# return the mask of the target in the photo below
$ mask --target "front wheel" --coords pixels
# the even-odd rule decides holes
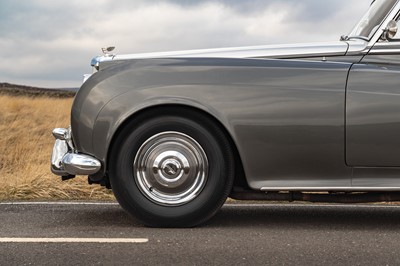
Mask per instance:
[[[167,115],[153,116],[149,119],[144,118],[133,120],[118,135],[112,148],[109,169],[110,182],[116,198],[125,210],[148,226],[167,227],[191,227],[203,223],[214,215],[220,208],[225,201],[231,190],[234,177],[232,149],[221,128],[207,117],[194,112],[182,112],[176,111]]]

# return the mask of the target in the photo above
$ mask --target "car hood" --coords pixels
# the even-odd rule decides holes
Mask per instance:
[[[183,51],[163,52],[148,53],[132,54],[114,55],[98,56],[92,60],[92,65],[97,67],[103,62],[117,62],[122,60],[160,58],[270,58],[285,59],[324,56],[341,56],[352,53],[353,54],[363,51],[366,47],[366,42],[359,40],[355,40],[351,41],[344,41],[317,43],[311,43],[283,45],[271,45],[244,47],[227,48],[192,50]]]

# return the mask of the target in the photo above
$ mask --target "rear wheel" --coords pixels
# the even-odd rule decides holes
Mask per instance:
[[[169,227],[191,227],[204,222],[210,218],[220,209],[230,192],[234,178],[232,149],[220,127],[201,114],[194,112],[184,112],[176,110],[167,114],[133,120],[118,135],[111,152],[110,157],[109,171],[111,186],[118,201],[125,210],[148,226]]]

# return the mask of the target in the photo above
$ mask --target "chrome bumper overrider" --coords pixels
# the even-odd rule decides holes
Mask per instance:
[[[93,157],[88,155],[80,154],[76,153],[72,141],[70,128],[66,129],[62,128],[57,128],[53,130],[53,135],[56,139],[53,149],[51,160],[51,171],[55,174],[61,176],[87,175],[91,175],[96,173],[100,170],[101,166],[100,161]]]

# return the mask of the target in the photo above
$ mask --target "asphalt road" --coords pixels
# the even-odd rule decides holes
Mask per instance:
[[[157,229],[144,227],[128,215],[116,204],[66,204],[62,203],[44,204],[16,204],[0,203],[0,265],[188,265],[400,265],[400,207],[368,205],[268,205],[225,205],[217,216],[204,226],[191,229]],[[104,241],[141,240],[141,243],[81,243],[81,241],[96,241],[91,238],[99,238]],[[52,240],[62,241],[56,244]]]

